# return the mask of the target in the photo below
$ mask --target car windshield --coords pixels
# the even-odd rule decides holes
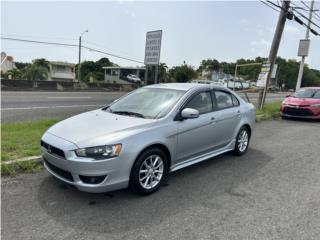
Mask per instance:
[[[171,89],[155,88],[141,88],[136,90],[128,95],[115,102],[105,110],[117,114],[126,115],[130,116],[153,119],[157,119],[162,117],[166,115],[170,111],[180,98],[184,95],[185,91]]]
[[[294,97],[299,98],[313,98],[316,92],[314,89],[300,89],[299,91],[295,92]]]

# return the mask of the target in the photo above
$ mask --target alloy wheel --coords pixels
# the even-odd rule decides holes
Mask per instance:
[[[161,180],[163,176],[164,170],[164,166],[163,159],[158,155],[150,155],[145,159],[141,165],[139,172],[139,182],[142,188],[147,189],[151,189],[157,186]]]

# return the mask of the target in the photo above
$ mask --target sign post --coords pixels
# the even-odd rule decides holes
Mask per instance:
[[[155,74],[154,83],[158,83],[158,68],[160,61],[160,55],[162,36],[162,30],[158,30],[156,31],[151,31],[147,32],[146,37],[145,53],[145,57],[144,62],[146,66],[146,76],[147,76],[145,80],[146,84],[148,84],[148,66],[155,66]]]

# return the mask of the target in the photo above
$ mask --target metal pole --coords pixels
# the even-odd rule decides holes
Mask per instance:
[[[233,83],[233,91],[235,91],[235,84],[237,77],[237,70],[238,66],[236,63],[235,74],[235,75]]]
[[[145,74],[144,85],[148,85],[148,65],[145,65]]]
[[[305,56],[302,56],[301,60],[300,65],[298,76],[296,87],[296,91],[300,89],[302,80],[303,72],[304,68]],[[310,10],[309,15],[308,26],[306,30],[306,35],[305,39],[308,40],[309,38],[309,34],[311,23],[313,10],[314,4],[314,0],[312,0],[310,4]]]
[[[269,72],[267,76],[266,85],[264,89],[259,91],[259,96],[257,105],[260,110],[263,106],[265,101],[269,83],[270,82],[271,74],[273,70],[276,58],[280,43],[282,35],[284,29],[287,16],[287,14],[290,4],[290,0],[286,0],[288,1],[283,1],[280,14],[278,20],[276,28],[274,37],[273,38],[272,45],[269,54],[268,61],[270,64],[270,68]]]
[[[80,36],[79,39],[79,51],[78,66],[78,80],[80,83],[81,79],[81,37],[83,36]]]
[[[155,82],[153,83],[157,84],[158,82],[158,65],[156,65],[155,68]]]

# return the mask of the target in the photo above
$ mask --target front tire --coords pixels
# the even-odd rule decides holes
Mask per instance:
[[[163,151],[157,148],[152,148],[143,152],[137,159],[132,169],[130,178],[130,182],[129,186],[132,191],[141,195],[146,195],[151,194],[158,190],[160,187],[167,174],[167,165],[168,163],[167,158]]]
[[[236,155],[240,156],[246,153],[247,149],[248,150],[250,138],[250,134],[249,129],[245,126],[243,126],[239,131],[236,138],[236,142],[235,147],[233,151]]]

